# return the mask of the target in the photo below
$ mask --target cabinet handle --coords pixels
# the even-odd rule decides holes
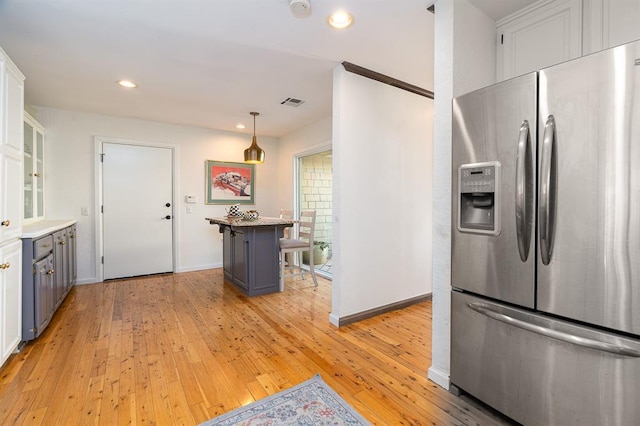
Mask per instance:
[[[11,266],[9,262],[1,264],[0,265],[0,269],[7,269],[11,267],[9,266]]]
[[[34,173],[33,176],[35,177],[39,177],[42,175],[39,173]]]
[[[48,275],[52,275],[54,273],[54,269],[52,269],[48,271],[47,272]]]
[[[0,223],[0,225],[1,225],[5,227],[9,227],[11,222],[9,221],[11,220],[5,220]]]

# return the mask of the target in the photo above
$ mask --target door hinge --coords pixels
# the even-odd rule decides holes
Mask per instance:
[[[101,153],[99,154],[100,158],[100,162],[104,162],[104,158],[105,154],[103,153]]]
[[[105,206],[101,205],[101,213],[104,213],[104,207]]]
[[[104,256],[102,256],[101,259],[101,263],[104,264]]]
[[[501,34],[501,43],[503,46],[504,42],[504,34]]]

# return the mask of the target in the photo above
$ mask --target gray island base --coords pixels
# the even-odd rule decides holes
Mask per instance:
[[[279,239],[283,237],[285,228],[293,226],[293,221],[284,219],[267,217],[250,220],[223,217],[221,218],[205,218],[210,224],[219,226],[219,232],[223,234],[223,265],[225,281],[232,285],[248,296],[254,296],[272,293],[279,291]]]

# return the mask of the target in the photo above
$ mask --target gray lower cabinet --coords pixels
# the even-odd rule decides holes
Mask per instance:
[[[50,252],[46,257],[38,261],[33,265],[34,275],[34,281],[33,285],[34,289],[34,309],[33,311],[35,330],[44,330],[48,324],[53,315],[54,310],[53,299],[54,288],[53,275],[54,270],[53,253]],[[26,340],[25,335],[34,333],[23,330],[23,339]],[[32,330],[34,327],[30,327]]]
[[[75,237],[75,224],[48,234],[32,238],[23,238],[23,302],[22,340],[27,341],[35,339],[44,331],[58,308],[62,303],[76,281],[77,275],[77,263]]]
[[[77,260],[76,229],[76,225],[73,225],[68,228],[68,244],[67,248],[68,252],[68,258],[69,278],[67,292],[70,290],[71,286],[77,282]]]
[[[220,225],[220,230],[223,234],[223,267],[225,280],[249,296],[253,296],[271,293],[279,291],[279,239],[282,235],[284,226],[242,226],[235,227]]]
[[[249,264],[247,251],[249,244],[248,238],[245,238],[245,232],[241,231],[230,231],[231,244],[232,248],[231,252],[233,257],[231,262],[232,270],[232,281],[246,291],[250,290],[247,283],[247,274],[248,276],[247,268]]]

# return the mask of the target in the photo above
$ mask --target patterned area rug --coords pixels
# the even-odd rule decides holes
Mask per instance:
[[[370,425],[367,421],[351,407],[316,374],[313,378],[293,387],[276,394],[237,409],[201,424],[201,426],[244,425],[242,426],[268,425]]]

